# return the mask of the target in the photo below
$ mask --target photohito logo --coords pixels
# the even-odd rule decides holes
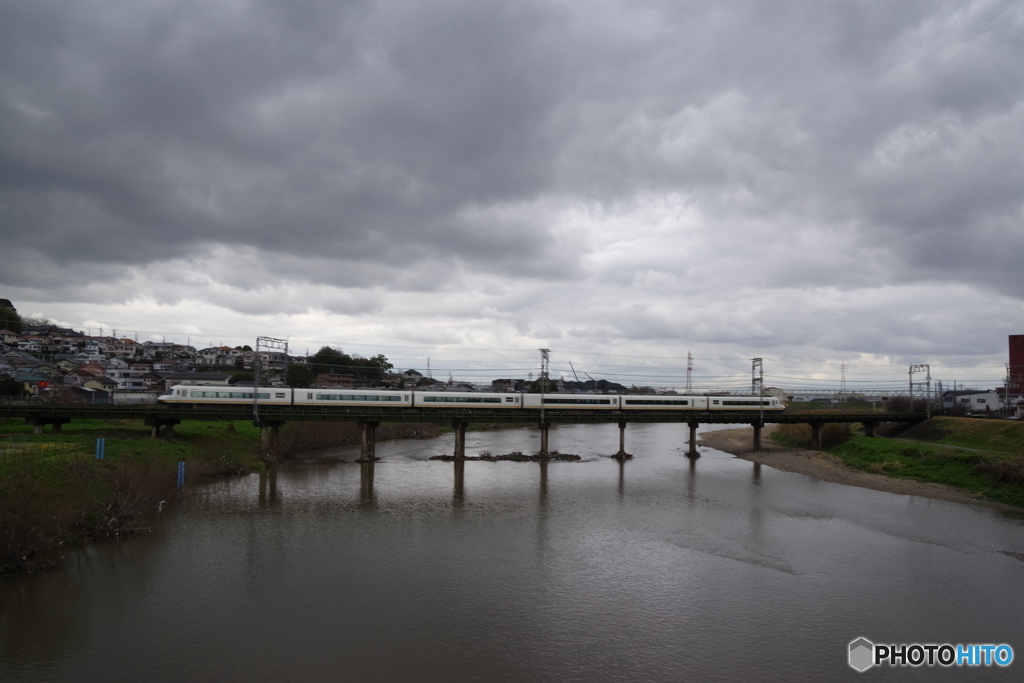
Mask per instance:
[[[972,644],[968,645],[934,644],[875,644],[861,636],[848,644],[848,664],[860,673],[874,666],[885,664],[892,666],[978,666],[995,666],[1006,667],[1012,663],[1014,655],[1012,647],[1006,644]]]

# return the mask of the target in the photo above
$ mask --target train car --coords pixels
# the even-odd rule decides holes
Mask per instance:
[[[523,403],[522,394],[470,392],[418,392],[413,393],[413,403],[415,407],[426,408],[476,408],[499,409],[516,409],[521,408]]]
[[[397,391],[345,388],[322,389],[318,388],[295,388],[293,392],[294,405],[357,406],[390,407],[413,407],[412,391]]]
[[[623,395],[621,398],[623,410],[708,410],[708,397],[704,396],[672,395]]]
[[[616,410],[621,407],[621,395],[573,394],[526,394],[522,394],[523,408],[538,409],[542,407],[542,397],[544,409],[603,409]]]
[[[784,411],[786,407],[782,401],[774,397],[744,396],[733,396],[724,395],[720,396],[708,396],[709,403],[708,410],[717,411],[765,411]]]
[[[163,395],[157,398],[159,403],[180,404],[253,404],[254,388],[222,385],[177,385],[172,387]],[[266,387],[259,387],[257,403],[271,405],[290,405],[292,401],[292,389],[288,388]]]

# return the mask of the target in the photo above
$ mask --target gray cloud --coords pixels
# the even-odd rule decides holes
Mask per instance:
[[[956,354],[956,344],[925,343],[928,334],[949,340],[947,302],[929,301],[928,323],[905,329],[893,312],[866,325],[850,298],[919,295],[922,284],[945,283],[976,289],[957,300],[977,310],[977,299],[1002,294],[991,314],[1013,320],[1024,291],[1018,268],[1024,254],[1024,17],[1013,1],[873,3],[759,2],[357,2],[60,2],[7,0],[0,25],[0,240],[13,259],[0,271],[0,283],[32,301],[204,301],[247,315],[312,311],[384,319],[406,313],[395,297],[423,293],[424,319],[493,319],[530,338],[672,340],[782,348],[795,337],[832,349]],[[805,294],[825,287],[848,294],[815,308],[829,320],[806,323]],[[538,286],[563,309],[537,305]]]

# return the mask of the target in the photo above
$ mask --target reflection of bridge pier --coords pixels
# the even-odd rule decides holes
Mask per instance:
[[[269,507],[279,505],[279,498],[277,482],[277,467],[271,467],[259,473],[259,507]]]
[[[454,477],[453,500],[453,505],[457,507],[461,506],[464,500],[464,479],[465,459],[457,459],[454,463]]]
[[[374,489],[374,467],[375,465],[373,460],[368,460],[360,462],[360,502],[369,505],[373,504],[375,496]]]

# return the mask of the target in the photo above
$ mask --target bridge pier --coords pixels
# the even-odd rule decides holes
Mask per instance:
[[[824,422],[817,421],[810,423],[812,431],[811,445],[811,449],[822,450],[822,433]]]
[[[286,421],[280,420],[261,420],[257,421],[253,421],[254,426],[260,427],[260,434],[261,444],[264,450],[268,450],[277,445],[279,434],[279,427],[284,425]]]
[[[762,444],[761,440],[762,436],[762,430],[763,424],[759,422],[752,423],[753,431],[753,451],[756,452],[762,450]]]
[[[378,459],[375,455],[375,439],[376,429],[379,425],[379,422],[367,421],[361,421],[357,423],[361,430],[362,443],[361,444],[361,456],[358,462],[372,462]]]
[[[700,424],[696,422],[688,422],[689,430],[689,449],[686,456],[695,458],[700,456],[697,450],[696,444],[697,438],[697,430]]]
[[[876,437],[875,431],[878,423],[871,421],[867,422],[862,422],[864,428],[865,436],[870,437]]]
[[[174,427],[182,421],[177,418],[169,418],[150,416],[144,419],[144,425],[151,427],[151,437],[155,439],[160,437],[161,433],[161,428],[164,428],[164,436],[169,439],[173,439],[174,435]]]
[[[460,421],[456,421],[452,423],[452,427],[455,431],[455,436],[454,457],[457,461],[465,459],[465,440],[466,430],[468,423]]]
[[[51,425],[51,430],[53,434],[59,434],[62,430],[62,425],[70,422],[71,418],[49,417],[41,417],[31,416],[25,418],[26,424],[34,426],[33,433],[37,435],[43,434],[43,427],[47,425]]]
[[[619,435],[619,451],[612,457],[614,457],[620,460],[631,459],[633,456],[625,451],[625,432],[627,424],[625,421],[618,421]]]
[[[550,423],[543,422],[539,423],[540,435],[540,449],[538,455],[542,457],[549,457],[548,444],[548,438]]]

